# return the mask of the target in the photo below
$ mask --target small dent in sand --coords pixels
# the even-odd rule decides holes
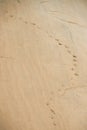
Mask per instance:
[[[30,23],[35,26],[37,24],[35,23]]]
[[[20,0],[17,0],[17,3],[21,3]]]
[[[56,126],[56,124],[57,123],[53,122],[53,126]]]
[[[10,15],[11,18],[15,17],[13,16],[15,15]]]
[[[5,59],[10,60],[14,60],[14,58],[9,56],[0,56],[0,60],[1,59],[5,60],[3,59],[7,60]]]
[[[77,56],[75,55],[72,56],[75,58],[77,58]]]
[[[58,44],[61,45],[63,44],[59,42]]]
[[[75,76],[79,76],[79,74],[78,73],[74,73]]]
[[[40,3],[42,4],[47,2],[49,1],[41,1]]]
[[[59,39],[54,39],[58,42],[59,42]]]
[[[28,21],[24,21],[25,24],[28,24]]]
[[[56,114],[54,110],[51,108],[50,107],[50,111],[55,115]]]

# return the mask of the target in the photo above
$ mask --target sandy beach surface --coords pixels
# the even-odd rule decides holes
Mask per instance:
[[[0,0],[0,130],[87,130],[87,1],[85,0]]]

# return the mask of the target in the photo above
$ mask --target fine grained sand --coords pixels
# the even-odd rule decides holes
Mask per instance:
[[[87,4],[86,0],[41,0],[5,0],[0,0],[0,130],[87,130]]]

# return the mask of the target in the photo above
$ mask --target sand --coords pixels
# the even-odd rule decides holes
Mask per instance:
[[[87,4],[86,0],[29,0],[0,0],[0,130],[87,130]]]

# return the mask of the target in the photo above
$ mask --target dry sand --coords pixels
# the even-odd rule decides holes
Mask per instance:
[[[87,4],[86,0],[41,0],[0,0],[0,130],[87,130]]]

